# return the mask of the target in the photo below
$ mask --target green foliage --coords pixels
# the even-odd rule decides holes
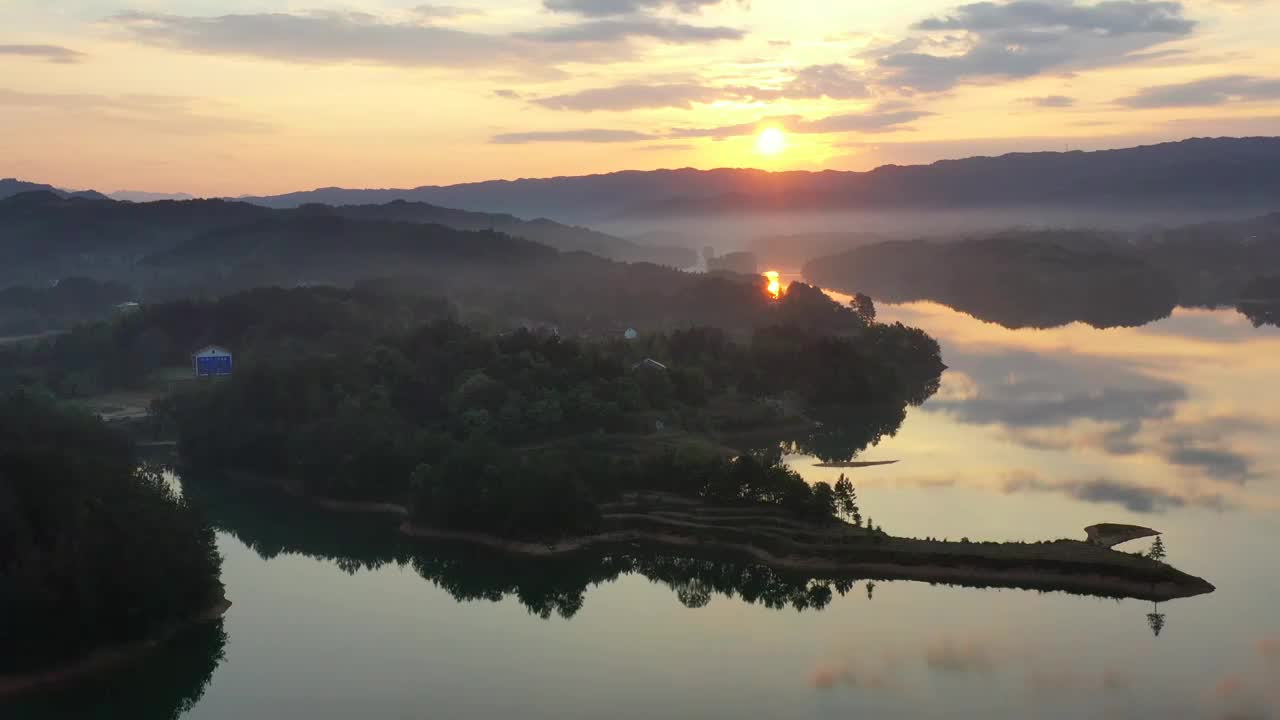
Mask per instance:
[[[842,473],[834,486],[834,493],[836,514],[848,522],[861,528],[862,519],[858,505],[856,491],[851,481]]]
[[[28,670],[76,656],[101,645],[136,641],[167,624],[191,618],[221,600],[220,566],[213,533],[196,510],[153,469],[140,468],[130,443],[94,418],[60,410],[31,394],[17,393],[0,398],[0,607],[0,672]]]
[[[485,335],[447,318],[360,347],[303,357],[262,353],[253,361],[238,362],[236,375],[221,382],[195,384],[155,406],[158,425],[177,427],[183,456],[196,465],[274,476],[306,494],[334,499],[410,504],[416,517],[438,526],[536,538],[585,532],[600,522],[596,502],[628,489],[665,490],[721,502],[754,502],[780,505],[799,516],[825,520],[840,512],[856,519],[856,505],[825,484],[811,488],[773,457],[744,456],[731,462],[714,453],[684,448],[673,452],[655,451],[655,428],[663,435],[770,426],[782,415],[771,395],[789,394],[819,407],[896,407],[899,423],[904,405],[922,395],[919,376],[941,368],[936,342],[901,325],[864,328],[858,336],[836,336],[799,326],[758,329],[744,345],[720,330],[693,327],[636,339],[580,340],[527,330]],[[874,440],[898,427],[891,418],[883,428],[853,434]],[[828,322],[836,322],[851,312],[827,301]],[[881,415],[866,411],[865,425]],[[667,369],[643,362],[654,358]]]
[[[420,464],[411,475],[411,510],[415,518],[437,527],[468,531],[483,531],[509,537],[553,537],[593,532],[599,525],[599,510],[587,488],[594,471],[601,469],[601,463],[589,457],[556,452],[524,455],[509,450],[484,437],[475,437],[450,449],[434,464]]]
[[[871,325],[875,323],[877,314],[873,299],[867,295],[860,292],[855,294],[850,304],[855,312],[866,324]]]
[[[116,305],[134,299],[134,289],[120,283],[99,281],[82,277],[68,277],[51,287],[43,288],[17,286],[0,289],[0,336],[18,336],[68,328],[77,323],[110,318],[116,311]]]
[[[77,327],[74,331],[30,346],[0,347],[0,383],[8,376],[8,384],[44,385],[61,397],[74,398],[137,385],[161,367],[190,367],[190,354],[211,343],[226,346],[236,353],[237,368],[253,362],[274,362],[311,355],[356,351],[386,334],[404,332],[429,320],[452,316],[450,305],[438,299],[392,297],[372,291],[325,288],[261,288],[211,301],[184,300],[144,305],[138,311],[106,321]]]

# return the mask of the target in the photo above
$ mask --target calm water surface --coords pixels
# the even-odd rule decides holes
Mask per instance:
[[[231,719],[588,718],[1268,718],[1280,713],[1280,575],[1276,562],[1280,504],[1280,330],[1254,327],[1233,311],[1180,310],[1171,318],[1137,329],[1006,330],[931,304],[881,307],[881,318],[922,326],[942,342],[949,369],[937,396],[910,412],[899,433],[862,453],[861,460],[898,460],[898,464],[851,470],[864,512],[891,533],[954,538],[1035,539],[1082,535],[1083,526],[1102,521],[1145,524],[1165,531],[1170,562],[1219,586],[1214,594],[1160,605],[1008,590],[987,591],[898,582],[833,589],[829,602],[818,584],[750,586],[724,594],[703,576],[636,571],[622,559],[583,568],[527,564],[451,550],[412,551],[396,541],[387,524],[214,498],[211,507],[226,558],[224,579],[235,605],[222,625],[110,679],[0,712],[6,719],[63,717]],[[787,458],[810,480],[834,480],[840,471],[813,467],[813,457]]]

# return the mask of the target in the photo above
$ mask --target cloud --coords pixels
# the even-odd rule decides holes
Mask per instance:
[[[28,45],[20,44],[0,45],[0,56],[15,56],[46,60],[53,63],[64,64],[78,63],[86,57],[83,53],[60,46],[39,44]]]
[[[587,112],[596,111],[626,111],[645,108],[674,108],[691,109],[694,104],[709,104],[719,101],[770,101],[782,99],[815,99],[826,98],[838,100],[869,98],[871,92],[866,82],[858,75],[845,66],[837,64],[807,66],[797,70],[787,82],[776,88],[764,88],[738,85],[719,87],[690,82],[647,84],[633,83],[587,89],[571,93],[535,99],[534,103],[551,109]]]
[[[895,110],[885,112],[877,111],[833,116],[810,120],[795,116],[765,117],[756,122],[724,126],[696,128],[675,128],[662,133],[647,133],[625,130],[599,129],[579,129],[560,131],[543,131],[504,133],[493,137],[492,142],[500,144],[522,144],[544,142],[572,142],[617,143],[643,141],[686,140],[700,138],[722,139],[756,134],[764,126],[779,127],[790,133],[809,134],[857,132],[869,133],[886,132],[899,129],[911,121],[932,114],[920,111]]]
[[[777,91],[755,91],[754,97],[761,99],[815,99],[824,97],[835,100],[860,99],[869,97],[871,93],[868,85],[860,74],[841,64],[825,64],[806,67],[796,71],[792,79]]]
[[[762,118],[757,122],[723,126],[696,128],[678,128],[670,131],[670,137],[691,138],[708,138],[721,139],[757,133],[762,126],[770,125],[779,127],[787,132],[797,134],[820,134],[858,132],[863,133],[879,133],[900,130],[915,120],[932,115],[928,112],[912,110],[872,110],[867,112],[844,114],[809,120],[796,116],[778,116]]]
[[[1062,95],[1050,95],[1050,96],[1022,98],[1022,101],[1039,107],[1048,108],[1061,108],[1074,106],[1076,102],[1074,98]]]
[[[519,37],[550,43],[611,43],[637,38],[653,39],[674,44],[685,44],[742,39],[745,34],[741,30],[720,26],[698,26],[664,18],[631,17],[632,18],[595,20],[540,29],[519,34]]]
[[[993,355],[952,355],[953,365],[964,370],[977,386],[977,394],[965,399],[936,399],[927,407],[955,415],[961,422],[980,425],[1001,425],[1013,428],[1057,428],[1078,420],[1123,423],[1146,419],[1170,417],[1175,406],[1186,398],[1186,390],[1175,384],[1129,371],[1108,362],[1077,358],[1068,362],[1021,351]]]
[[[962,48],[955,52],[936,54],[918,51],[926,40],[911,38],[880,56],[877,64],[884,74],[883,82],[910,91],[943,91],[963,83],[1030,77],[1051,71],[1060,72],[1117,65],[1144,59],[1140,54],[1162,44],[1190,35],[1196,24],[1184,17],[1181,2],[1153,2],[1145,0],[1110,0],[1088,5],[1075,0],[1015,0],[1003,3],[981,2],[959,6],[948,16],[925,19],[914,26],[915,31],[931,33],[948,32],[947,44]]]
[[[1080,501],[1089,503],[1119,505],[1131,512],[1143,514],[1161,513],[1190,505],[1222,510],[1226,504],[1220,495],[1205,495],[1187,498],[1169,492],[1163,489],[1147,487],[1104,478],[1089,480],[1048,481],[1031,471],[1014,471],[1006,476],[1002,489],[1007,494],[1024,492],[1059,493]]]
[[[617,143],[654,140],[655,136],[632,131],[603,129],[579,129],[559,131],[537,131],[496,134],[491,141],[496,144],[521,144],[555,142],[609,143]]]
[[[486,11],[476,8],[445,5],[438,5],[424,4],[411,9],[412,13],[418,17],[428,21],[457,19],[467,17],[484,16]]]
[[[895,690],[899,688],[900,683],[892,663],[886,660],[878,667],[865,668],[855,661],[851,659],[842,662],[818,665],[810,674],[809,683],[811,688],[825,691],[840,687],[856,688],[866,690]]]
[[[975,642],[956,642],[949,639],[943,639],[926,649],[925,662],[930,669],[954,673],[992,673],[996,667],[995,658],[985,646]]]
[[[646,151],[684,152],[692,150],[693,146],[689,144],[675,143],[660,143],[642,146],[636,149]]]
[[[1251,461],[1247,456],[1228,450],[1186,446],[1175,446],[1168,451],[1165,457],[1171,464],[1199,469],[1217,479],[1243,483],[1252,476]]]
[[[474,68],[491,67],[544,68],[561,62],[610,62],[630,58],[635,52],[628,41],[639,38],[679,44],[741,38],[742,32],[731,28],[694,26],[667,19],[644,18],[592,21],[512,34],[483,34],[429,24],[385,20],[367,13],[320,11],[293,14],[287,13],[236,14],[208,17],[196,17],[134,11],[118,14],[106,21],[130,40],[147,45],[213,55],[247,56],[310,64],[357,62],[406,67]]]
[[[598,110],[623,111],[645,108],[691,108],[694,103],[707,104],[717,101],[725,93],[721,89],[688,83],[650,85],[640,84],[630,84],[584,90],[574,93],[534,99],[532,103],[551,109],[589,112]]]
[[[1231,102],[1240,102],[1280,100],[1280,79],[1241,75],[1229,75],[1201,79],[1185,83],[1173,84],[1145,88],[1131,96],[1119,99],[1117,103],[1132,108],[1160,108],[1222,105]]]
[[[83,116],[86,121],[100,126],[119,125],[140,128],[150,132],[179,135],[224,134],[259,134],[273,131],[273,127],[265,123],[250,119],[227,116],[202,108],[198,100],[192,98],[157,95],[123,95],[32,93],[0,88],[0,108],[6,108],[5,114],[20,111],[47,112],[62,118],[71,115]]]
[[[875,133],[895,131],[916,120],[933,115],[931,112],[911,110],[898,110],[894,111],[873,111],[838,115],[802,123],[792,132],[809,133],[837,133],[850,132]]]
[[[981,2],[960,6],[953,15],[941,18],[930,18],[917,23],[914,27],[920,30],[963,30],[967,31],[1024,30],[1031,28],[1063,28],[1116,35],[1155,33],[1187,33],[1195,24],[1181,17],[1182,7],[1180,2],[1149,2],[1145,0],[1111,0],[1093,5],[1083,5],[1073,0],[1062,1],[1044,0],[1015,0],[1006,3]]]
[[[665,9],[686,13],[699,12],[705,8],[721,4],[724,0],[544,0],[543,5],[549,11],[571,13],[592,17],[602,17],[633,14]]]
[[[299,63],[334,63],[355,61],[404,66],[472,67],[514,62],[538,56],[536,45],[501,36],[478,34],[453,29],[407,23],[386,22],[362,13],[319,12],[306,14],[254,14],[193,17],[131,11],[117,15],[110,21],[135,42],[205,54],[253,56]]]

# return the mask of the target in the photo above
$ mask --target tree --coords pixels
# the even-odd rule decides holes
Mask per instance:
[[[851,482],[845,475],[841,474],[834,487],[837,510],[838,514],[853,525],[861,527],[862,520],[857,503],[856,491]]]
[[[0,674],[41,669],[103,647],[146,640],[159,628],[189,620],[222,603],[221,564],[213,531],[192,504],[172,488],[157,469],[141,466],[130,440],[94,417],[57,407],[42,398],[20,392],[0,397],[0,594],[5,610],[0,619]]]
[[[1153,604],[1153,611],[1146,616],[1148,625],[1154,636],[1158,637],[1165,626],[1165,615],[1159,612],[1158,604]]]
[[[874,581],[868,581],[866,584],[866,590],[867,596],[869,600],[873,599],[873,595],[876,584]]]
[[[837,514],[838,510],[835,494],[831,486],[824,481],[813,484],[811,494],[812,512],[816,518],[828,519]]]
[[[1158,536],[1153,543],[1147,555],[1149,558],[1158,562],[1163,562],[1166,556],[1166,550],[1161,537]]]
[[[854,309],[855,313],[868,325],[874,324],[876,320],[876,309],[872,298],[862,293],[857,293],[850,302],[850,306]]]

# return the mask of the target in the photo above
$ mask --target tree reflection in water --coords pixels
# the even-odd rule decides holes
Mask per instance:
[[[290,553],[325,560],[352,574],[391,565],[410,567],[422,577],[461,601],[518,599],[531,613],[543,618],[571,618],[582,608],[587,590],[633,573],[670,587],[682,604],[691,608],[703,607],[718,595],[772,608],[823,609],[836,593],[842,595],[854,588],[854,580],[817,580],[807,576],[782,573],[761,565],[724,558],[694,558],[644,552],[633,546],[552,558],[536,558],[499,552],[469,544],[430,542],[406,539],[397,532],[398,518],[336,513],[311,507],[296,499],[225,478],[186,472],[183,491],[202,505],[215,529],[230,534],[266,560]]]
[[[222,620],[190,628],[156,650],[116,668],[68,685],[22,697],[9,706],[0,701],[0,717],[33,720],[175,720],[193,708],[203,696],[216,670],[225,657],[227,637]]]

